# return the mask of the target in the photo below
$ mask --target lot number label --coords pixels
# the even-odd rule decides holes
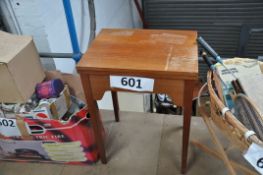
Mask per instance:
[[[7,137],[14,136],[21,136],[21,134],[19,128],[17,127],[16,120],[14,119],[0,118],[0,134],[1,134]]]
[[[113,88],[128,89],[126,90],[141,91],[151,92],[153,91],[154,83],[154,79],[138,77],[124,76],[110,76],[110,86]]]
[[[254,143],[252,143],[249,148],[244,155],[244,157],[257,171],[261,174],[263,174],[263,148],[260,146]]]

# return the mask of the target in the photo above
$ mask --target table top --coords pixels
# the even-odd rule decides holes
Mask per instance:
[[[197,31],[181,30],[166,30],[132,29],[103,29],[98,35],[80,61],[77,66],[78,72],[87,71],[96,71],[116,73],[127,73],[131,72],[135,74],[140,73],[156,74],[168,76],[173,78],[198,79],[198,52],[196,39],[197,35]]]

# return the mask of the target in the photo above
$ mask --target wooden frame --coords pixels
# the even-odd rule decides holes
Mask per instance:
[[[197,141],[191,141],[192,144],[201,150],[210,155],[214,157],[223,161],[226,166],[230,175],[236,175],[236,173],[235,169],[239,169],[243,171],[245,173],[251,175],[255,175],[259,174],[254,171],[236,162],[229,159],[226,152],[224,148],[220,142],[213,128],[213,122],[211,118],[205,111],[203,106],[202,105],[199,109],[201,115],[209,131],[211,138],[213,142],[216,146],[216,150],[211,149],[201,143]]]
[[[88,51],[83,57],[77,67],[80,74],[92,121],[94,132],[101,160],[103,163],[107,163],[105,146],[102,134],[99,131],[102,126],[98,106],[96,101],[101,99],[106,91],[111,91],[114,106],[115,120],[119,122],[119,110],[117,96],[117,91],[123,91],[134,92],[123,89],[111,88],[110,83],[110,75],[129,76],[133,76],[154,79],[154,87],[152,93],[165,93],[169,95],[176,104],[184,108],[182,159],[181,172],[185,174],[187,167],[187,156],[189,140],[191,116],[192,112],[192,99],[194,86],[198,78],[198,64],[196,39],[197,35],[196,31],[170,30],[153,30],[131,29],[106,29],[101,32],[94,41]]]

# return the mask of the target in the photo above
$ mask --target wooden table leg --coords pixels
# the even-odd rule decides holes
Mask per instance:
[[[114,111],[115,117],[115,121],[118,122],[119,122],[119,108],[118,97],[117,92],[113,91],[111,91],[113,104]]]
[[[92,127],[94,132],[96,144],[98,149],[100,158],[102,162],[102,163],[106,164],[107,162],[105,148],[104,140],[102,130],[102,124],[98,107],[97,102],[94,98],[93,96],[89,78],[89,76],[85,74],[83,75],[81,75],[81,79],[84,90],[85,95],[88,106],[88,109],[91,115],[91,117]]]
[[[205,110],[204,107],[199,107],[200,112],[205,123],[211,136],[213,142],[217,147],[217,149],[221,156],[225,164],[228,169],[230,174],[232,175],[236,175],[237,174],[231,165],[230,161],[224,149],[222,144],[220,142],[212,126],[212,122],[213,122],[211,118],[209,118],[209,116]]]
[[[182,151],[181,168],[181,172],[182,174],[186,173],[187,167],[187,161],[188,151],[189,139],[190,129],[192,110],[192,102],[194,85],[194,81],[187,80],[186,82],[185,80],[184,97],[184,106],[183,128],[183,138]]]

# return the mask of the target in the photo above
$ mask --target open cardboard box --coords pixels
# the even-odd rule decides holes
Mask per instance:
[[[71,98],[70,96],[69,89],[67,85],[66,84],[63,90],[60,94],[58,98],[54,99],[55,100],[51,102],[48,108],[44,107],[35,109],[30,112],[31,113],[17,114],[19,115],[26,118],[35,119],[61,119],[69,110],[72,104]],[[14,115],[15,117],[15,114]]]
[[[51,115],[52,115],[54,119],[59,119],[65,115],[69,109],[72,103],[71,100],[69,90],[67,85],[66,85],[63,90],[60,94],[60,95],[55,101],[51,103],[50,107]]]
[[[81,78],[77,75],[62,73],[59,71],[47,71],[45,72],[46,78],[46,80],[49,80],[58,78],[62,80],[65,85],[65,87],[58,98],[53,102],[52,102],[50,106],[50,110],[46,110],[45,108],[36,110],[35,109],[32,113],[22,114],[21,115],[25,117],[33,119],[42,117],[42,119],[59,119],[68,111],[70,107],[72,102],[70,96],[72,95],[76,97],[85,103],[86,102],[80,79]],[[9,113],[5,114],[1,113],[1,109],[0,112],[0,117],[12,118],[16,118],[15,114]]]
[[[75,75],[66,73],[63,73],[59,71],[55,70],[56,71],[47,71],[45,72],[46,76],[46,80],[56,79],[57,78],[62,80],[65,85],[66,83],[69,88],[69,90],[70,94],[78,98],[84,102],[86,102],[86,101],[84,93],[81,82],[80,77],[79,75]]]
[[[63,163],[68,164],[90,164],[95,163],[98,159],[98,152],[96,148],[94,134],[91,125],[90,117],[86,108],[83,108],[70,117],[67,122],[63,122],[56,120],[47,120],[23,118],[18,116],[17,119],[6,119],[0,118],[0,122],[10,124],[12,123],[12,127],[8,126],[0,127],[0,160],[31,162]],[[104,133],[104,129],[102,127],[100,131]]]

